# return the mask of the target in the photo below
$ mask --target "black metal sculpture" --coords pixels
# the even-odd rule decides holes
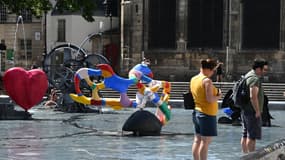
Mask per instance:
[[[69,43],[63,44],[58,46],[54,48],[45,56],[43,64],[43,69],[48,76],[49,86],[50,89],[53,88],[57,90],[58,97],[57,104],[58,109],[65,112],[94,112],[94,109],[91,109],[84,105],[75,102],[70,98],[69,93],[74,92],[74,79],[73,81],[74,74],[77,70],[84,67],[91,68],[96,68],[96,64],[109,64],[109,62],[103,55],[99,54],[88,54],[85,50],[74,44]],[[94,77],[94,79],[100,80],[100,77]],[[86,91],[89,92],[88,88]],[[90,93],[85,93],[88,94]]]

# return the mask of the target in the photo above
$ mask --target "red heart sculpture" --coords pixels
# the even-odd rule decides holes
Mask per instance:
[[[41,70],[39,69],[35,69],[27,71],[25,69],[18,67],[13,67],[6,71],[3,76],[4,86],[7,93],[10,97],[13,100],[20,106],[27,111],[35,105],[40,102],[45,94],[48,87],[48,82],[46,74]]]

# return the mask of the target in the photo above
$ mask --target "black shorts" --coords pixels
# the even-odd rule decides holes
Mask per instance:
[[[262,131],[261,133],[262,124],[261,117],[257,118],[256,118],[254,113],[246,114],[242,112],[241,115],[243,130],[242,134],[243,138],[249,138],[254,140],[257,139],[261,139]]]
[[[217,136],[217,123],[216,116],[213,116],[207,115],[201,112],[194,110],[192,114],[192,118],[194,125],[195,134],[198,134],[202,136]]]

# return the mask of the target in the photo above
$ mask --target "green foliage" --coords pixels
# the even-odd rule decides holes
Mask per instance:
[[[96,8],[96,3],[95,5],[94,0],[58,0],[56,6],[58,11],[59,10],[61,12],[65,11],[69,11],[73,12],[77,11],[81,11],[82,16],[89,22],[95,21],[94,20],[94,18],[92,16],[93,12]]]
[[[1,5],[3,5],[7,6],[10,12],[13,13],[19,14],[23,8],[31,11],[33,15],[37,16],[35,17],[40,17],[45,13],[52,9],[53,7],[49,0],[0,0]],[[91,22],[95,20],[92,16],[93,12],[96,8],[96,3],[95,5],[94,0],[57,0],[56,9],[61,12],[67,11],[72,12],[80,11],[84,19],[85,19],[89,22]]]
[[[52,9],[52,6],[49,0],[0,0],[1,4],[3,4],[8,7],[9,11],[12,13],[20,14],[21,10],[24,9],[30,10],[32,13],[34,15],[38,17],[42,16],[42,14]]]

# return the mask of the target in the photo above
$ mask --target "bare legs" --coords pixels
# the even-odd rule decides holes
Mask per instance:
[[[193,159],[195,160],[199,160],[199,150],[200,146],[199,148],[201,141],[201,136],[199,135],[195,135],[194,138],[192,146],[192,151]]]
[[[242,137],[241,140],[241,145],[243,154],[244,153],[248,153],[254,151],[255,151],[256,140],[250,139],[251,138],[246,138]]]
[[[208,150],[209,144],[211,143],[212,137],[202,136],[201,136],[197,134],[197,135],[194,136],[194,140],[193,142],[192,149],[193,159],[196,160],[207,160]]]
[[[222,82],[222,75],[217,75],[216,78],[216,82]]]

